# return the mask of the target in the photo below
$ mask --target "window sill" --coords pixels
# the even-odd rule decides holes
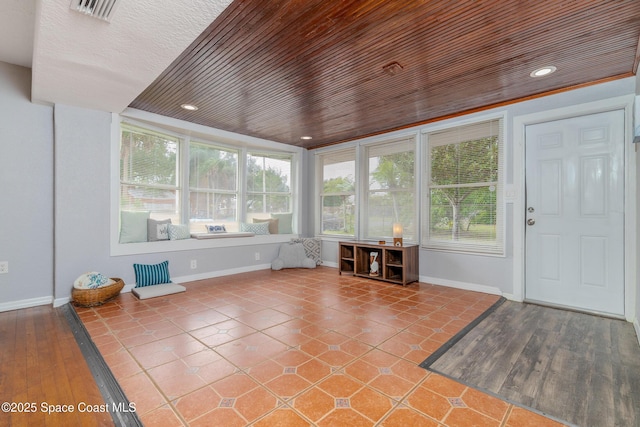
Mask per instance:
[[[222,233],[191,233],[191,237],[199,240],[212,239],[228,238],[243,237],[251,237],[255,236],[255,233],[245,232],[224,232]]]
[[[120,256],[157,253],[207,249],[246,246],[283,243],[288,242],[293,238],[300,237],[296,234],[275,234],[273,235],[260,235],[236,237],[226,236],[222,238],[199,239],[193,238],[181,240],[173,240],[154,242],[131,243],[121,244],[118,242],[112,242],[110,253],[111,256]]]
[[[318,234],[314,237],[322,239],[324,241],[333,241],[337,242],[342,241],[347,241],[358,240],[352,235],[334,235]]]

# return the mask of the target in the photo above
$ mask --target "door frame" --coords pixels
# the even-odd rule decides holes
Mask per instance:
[[[513,266],[514,292],[512,296],[515,301],[523,301],[525,293],[525,226],[526,214],[525,179],[526,175],[525,160],[525,134],[526,126],[535,124],[616,110],[624,110],[625,124],[624,135],[624,230],[624,316],[627,321],[633,321],[636,307],[636,253],[637,248],[636,237],[636,157],[633,142],[633,116],[634,94],[617,97],[514,117],[513,124],[513,194],[513,218],[514,224],[513,251],[514,261]]]

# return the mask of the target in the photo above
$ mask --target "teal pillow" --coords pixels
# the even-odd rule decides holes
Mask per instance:
[[[167,283],[171,283],[168,267],[168,260],[161,263],[153,265],[139,264],[133,264],[136,281],[136,287],[141,287]]]
[[[264,219],[254,218],[252,223],[260,223],[267,222],[269,225],[268,229],[270,234],[279,234],[278,231],[278,222],[280,222],[276,219]]]
[[[257,235],[266,235],[270,234],[269,231],[269,222],[265,222],[261,223],[240,223],[240,231],[245,232],[251,232]]]
[[[278,225],[278,234],[293,234],[292,227],[292,213],[272,213],[271,218],[279,220]]]
[[[119,242],[122,243],[147,242],[147,220],[150,216],[150,212],[121,211],[120,232],[120,237]]]
[[[168,224],[168,234],[170,240],[175,240],[188,239],[191,237],[190,233],[190,229],[188,225],[184,225],[182,224],[178,225]]]

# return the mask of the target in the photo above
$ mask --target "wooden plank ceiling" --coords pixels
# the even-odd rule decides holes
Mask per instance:
[[[633,75],[637,63],[640,28],[640,0],[593,1],[537,1],[515,0],[474,1],[306,0],[235,0],[163,74],[132,102],[131,107],[226,130],[308,148],[332,144],[557,91]],[[554,65],[558,71],[543,78],[531,78],[529,72],[543,65]],[[184,103],[195,104],[199,109],[190,113],[179,106]],[[385,66],[392,64],[392,70],[385,73]],[[307,134],[312,140],[299,139]]]

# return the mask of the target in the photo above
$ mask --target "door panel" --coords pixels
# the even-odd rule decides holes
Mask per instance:
[[[599,156],[601,157],[581,158],[582,181],[581,190],[581,212],[582,216],[605,216],[607,211],[607,191],[606,186],[607,166],[609,162],[608,156]]]
[[[556,160],[540,161],[540,170],[539,175],[541,180],[540,187],[546,190],[541,192],[539,197],[540,214],[548,216],[558,216],[561,212],[561,204],[562,184],[561,180],[562,172],[562,162]]]
[[[583,310],[624,315],[624,112],[621,110],[526,126],[526,182],[527,202],[525,299],[570,307]]]
[[[556,281],[556,287],[560,279],[561,240],[559,235],[555,235],[543,234],[539,236],[540,244],[539,243],[540,250],[539,254],[540,268],[540,273],[539,278],[546,281]]]
[[[582,236],[581,241],[581,273],[582,285],[597,286],[602,288],[606,288],[607,256],[606,248],[607,244],[607,239],[599,236]]]

